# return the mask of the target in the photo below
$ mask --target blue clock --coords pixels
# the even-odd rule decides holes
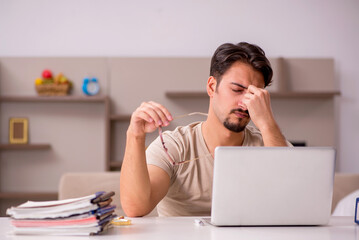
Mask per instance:
[[[92,96],[98,94],[100,87],[97,78],[84,78],[83,82],[82,91],[87,95]]]

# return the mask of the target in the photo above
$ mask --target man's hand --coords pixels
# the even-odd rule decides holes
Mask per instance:
[[[146,133],[152,132],[160,126],[168,126],[169,122],[173,120],[172,116],[166,108],[160,104],[152,101],[148,102],[144,102],[133,112],[128,130],[133,136],[140,137],[145,137]]]
[[[256,125],[259,130],[261,130],[265,128],[269,128],[275,124],[275,122],[272,111],[270,101],[270,95],[268,91],[264,89],[258,88],[252,85],[250,85],[247,92],[244,97],[243,102],[247,108],[252,121]]]
[[[274,118],[271,107],[270,100],[270,95],[268,91],[264,89],[258,88],[252,85],[248,86],[248,90],[244,96],[242,102],[248,110],[250,117],[253,122],[260,131],[262,135],[264,144],[266,146],[287,146],[287,143],[278,126]]]

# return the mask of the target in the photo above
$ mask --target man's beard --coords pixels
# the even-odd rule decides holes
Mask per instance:
[[[236,123],[230,122],[230,118],[228,116],[223,123],[223,125],[229,130],[238,133],[244,131],[248,123],[244,124],[243,124],[239,121]],[[241,109],[235,109],[231,111],[230,114],[237,112],[241,112],[247,114],[249,118],[249,114],[248,111],[245,111]]]

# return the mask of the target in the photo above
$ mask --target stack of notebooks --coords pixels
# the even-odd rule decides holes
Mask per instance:
[[[7,214],[11,216],[11,223],[13,227],[14,234],[39,235],[96,235],[106,230],[110,225],[111,220],[116,216],[114,213],[116,206],[111,204],[114,192],[99,192],[85,197],[54,201],[45,201],[37,202],[29,201],[16,207],[7,208]]]

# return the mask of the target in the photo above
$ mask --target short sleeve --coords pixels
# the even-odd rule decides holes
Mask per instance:
[[[158,136],[148,147],[146,151],[146,160],[148,165],[153,165],[159,167],[165,171],[169,176],[172,183],[174,180],[175,174],[175,168],[172,163],[168,158],[167,154],[166,154],[161,142],[161,140]],[[174,137],[170,133],[166,131],[167,132],[163,132],[163,137],[165,145],[168,150],[169,155],[174,159],[179,159],[180,154],[181,150],[180,151],[180,146]]]

